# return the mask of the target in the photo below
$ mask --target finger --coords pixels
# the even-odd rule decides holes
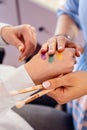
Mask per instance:
[[[36,47],[36,40],[37,42],[36,37],[36,33],[35,33],[28,29],[29,30],[25,30],[23,34],[23,37],[24,41],[23,42],[25,43],[23,43],[25,47],[24,51],[22,51],[24,52],[20,54],[22,55],[18,58],[21,59],[23,58],[24,60],[24,57],[27,57],[31,55],[35,49]]]
[[[67,41],[65,48],[66,47],[71,48],[75,48],[75,55],[78,57],[82,54],[84,50],[82,46],[79,44],[75,44],[75,43],[71,41]]]
[[[20,40],[15,36],[13,36],[12,40],[13,38],[13,42],[12,42],[15,47],[20,51],[18,52],[22,52],[24,49],[24,45],[21,40]]]
[[[61,82],[58,82],[60,78],[56,77],[58,78],[51,79],[47,81],[44,81],[42,84],[42,86],[46,89],[54,89],[61,86],[62,85]]]
[[[32,44],[31,42],[28,46],[28,44],[25,45],[25,49],[24,50],[19,57],[19,61],[22,61],[27,58],[33,53],[35,49]]]
[[[24,44],[23,46],[19,45],[18,48],[19,52],[23,52],[24,50]]]
[[[48,89],[55,89],[59,87],[66,86],[71,86],[71,83],[73,86],[72,82],[73,82],[72,78],[73,80],[72,75],[72,73],[71,73],[58,77],[45,81],[42,83],[43,88]],[[73,73],[74,73],[74,72],[73,71]]]
[[[67,39],[63,36],[58,36],[57,39],[57,49],[60,53],[61,52],[64,50]]]
[[[79,44],[77,44],[76,47],[76,55],[77,57],[82,56],[80,55],[84,52],[84,48]]]
[[[48,54],[51,55],[55,54],[56,50],[56,37],[51,38],[48,42]]]
[[[76,65],[76,57],[75,52],[76,52],[74,48],[71,48],[71,52],[70,55],[72,56],[70,56],[72,59],[71,63],[72,67],[72,71],[74,68],[75,63]]]
[[[47,42],[43,44],[40,51],[41,51],[41,54],[45,54],[48,50],[48,42]]]

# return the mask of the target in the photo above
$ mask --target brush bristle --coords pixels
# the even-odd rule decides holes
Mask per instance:
[[[20,101],[16,103],[16,106],[18,109],[24,106],[25,102],[24,101]]]
[[[11,91],[10,94],[11,95],[13,96],[18,94],[18,91]]]

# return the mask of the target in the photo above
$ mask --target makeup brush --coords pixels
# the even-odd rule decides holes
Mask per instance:
[[[25,104],[30,102],[48,93],[54,90],[55,89],[52,89],[48,90],[44,90],[37,93],[21,101],[17,102],[16,107],[19,108],[23,107],[24,105]]]
[[[42,85],[37,85],[35,86],[26,88],[21,90],[16,91],[12,91],[11,90],[10,95],[15,96],[15,95],[25,93],[30,92],[36,90],[38,90],[42,88]]]

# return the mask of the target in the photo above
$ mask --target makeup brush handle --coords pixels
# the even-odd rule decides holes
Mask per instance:
[[[40,92],[33,95],[24,100],[25,103],[28,103],[44,95],[54,90],[55,89],[49,89],[51,90],[46,90],[40,91]]]

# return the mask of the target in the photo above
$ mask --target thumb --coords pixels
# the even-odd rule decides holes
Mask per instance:
[[[59,36],[61,37],[57,37],[57,48],[59,52],[62,52],[64,50],[66,42],[66,40],[64,36]]]
[[[24,50],[24,45],[21,40],[15,37],[14,38],[14,46],[20,51],[18,52],[23,52]]]
[[[68,76],[69,78],[68,73],[66,77],[66,75],[57,77],[43,82],[42,84],[43,88],[48,89],[55,89],[59,87],[65,86],[69,86],[69,81],[68,83],[69,79]]]

